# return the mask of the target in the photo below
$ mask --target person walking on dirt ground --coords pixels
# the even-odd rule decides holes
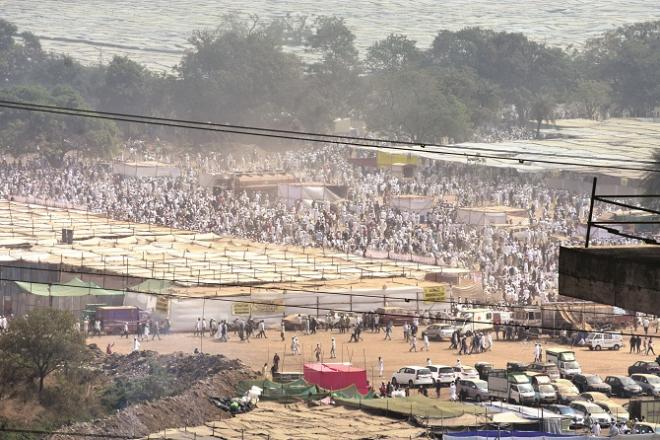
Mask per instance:
[[[152,336],[152,342],[157,337],[159,341],[161,340],[160,333],[160,323],[158,320],[154,320],[152,324],[153,329]]]
[[[389,321],[388,322],[385,329],[385,340],[390,340],[391,342],[392,328],[392,323],[393,322]]]
[[[647,346],[646,355],[650,355],[648,354],[651,353],[655,356],[655,353],[653,347],[653,341],[651,337],[648,338]]]
[[[424,351],[428,352],[430,349],[430,344],[428,336],[426,332],[422,332],[423,342],[422,352],[423,351]]]
[[[273,372],[278,372],[279,368],[280,357],[279,357],[278,353],[275,353],[273,357],[272,363],[273,363],[271,370]]]
[[[259,332],[256,337],[259,338],[267,338],[265,331],[265,324],[264,320],[261,320],[258,325],[259,325]]]
[[[416,336],[412,335],[410,339],[410,347],[409,352],[413,352],[411,351],[417,352],[417,340]]]
[[[331,344],[330,357],[331,359],[335,359],[336,357],[336,341],[334,337],[332,337],[331,340]]]
[[[384,372],[384,362],[382,358],[379,355],[377,363],[379,373],[379,377],[381,377],[382,379]]]
[[[123,325],[123,327],[121,337],[124,337],[128,339],[129,335],[129,326],[128,322],[125,321]]]
[[[321,361],[321,355],[322,351],[320,345],[321,344],[316,344],[316,347],[314,351],[317,363]]]
[[[281,322],[281,326],[280,332],[281,340],[284,341],[285,341],[285,324],[283,319]]]
[[[648,336],[648,331],[650,324],[649,319],[645,317],[642,322],[642,323],[644,330],[646,336]]]
[[[202,329],[201,318],[198,317],[198,319],[196,323],[195,324],[193,336],[197,336],[202,333],[201,332]]]

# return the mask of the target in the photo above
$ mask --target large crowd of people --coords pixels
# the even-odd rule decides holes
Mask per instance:
[[[179,177],[138,178],[115,174],[105,163],[68,156],[60,166],[54,166],[42,159],[0,162],[0,197],[28,196],[83,208],[119,219],[229,235],[262,242],[330,248],[363,255],[372,251],[387,255],[426,256],[438,265],[467,268],[481,273],[484,291],[496,300],[525,304],[547,301],[556,293],[558,252],[560,242],[576,243],[583,238],[578,226],[588,210],[589,196],[549,188],[540,174],[518,172],[514,170],[429,160],[417,167],[413,177],[403,178],[390,168],[367,168],[351,163],[349,148],[327,147],[266,154],[223,155],[215,154],[182,155],[171,161],[181,168]],[[290,203],[271,195],[227,189],[218,191],[200,186],[199,175],[203,172],[259,171],[283,170],[305,180],[347,186],[347,196],[338,202],[323,201]],[[529,226],[515,229],[457,223],[457,208],[494,204],[525,209]],[[433,196],[437,202],[429,212],[416,212],[396,208],[389,202],[401,194]],[[126,155],[138,154],[132,145]]]

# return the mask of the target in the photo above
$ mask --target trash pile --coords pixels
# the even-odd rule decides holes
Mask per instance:
[[[89,347],[94,354],[92,366],[100,370],[104,375],[114,378],[119,377],[129,379],[145,377],[159,368],[176,377],[178,383],[187,386],[196,382],[215,375],[224,371],[243,370],[247,367],[238,360],[232,360],[222,355],[208,355],[204,354],[192,355],[182,353],[160,354],[154,351],[145,351],[135,352],[125,355],[118,354],[106,355],[102,353],[98,354],[94,347]]]

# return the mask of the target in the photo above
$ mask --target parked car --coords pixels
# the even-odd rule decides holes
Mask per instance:
[[[575,401],[570,403],[570,407],[577,411],[584,419],[590,414],[593,419],[597,420],[601,427],[609,427],[611,422],[611,418],[609,414],[602,408],[594,403],[585,401]]]
[[[620,333],[592,333],[588,335],[586,342],[586,346],[588,346],[590,350],[594,350],[599,351],[603,349],[615,350],[616,351],[625,345],[624,344],[622,336]]]
[[[592,391],[590,392],[584,392],[580,394],[580,398],[587,401],[592,402],[601,402],[608,401],[613,402],[608,395],[604,394],[605,393]]]
[[[493,365],[487,362],[478,362],[476,363],[475,364],[475,368],[479,374],[480,379],[486,381],[488,377],[488,373],[493,370]]]
[[[529,364],[528,368],[528,372],[529,371],[542,373],[547,375],[550,379],[554,381],[560,378],[560,372],[556,364],[549,362],[536,362]]]
[[[427,367],[413,366],[407,366],[401,368],[393,374],[391,381],[393,385],[400,385],[412,387],[423,386],[429,386],[434,384],[434,380],[431,372]]]
[[[552,385],[550,378],[546,375],[542,373],[531,372],[527,372],[527,376],[530,378],[530,382],[535,392],[535,401],[538,403],[556,403],[558,398],[555,388]]]
[[[660,424],[651,423],[647,422],[636,422],[632,429],[631,434],[660,434]]]
[[[474,368],[469,366],[465,366],[461,367],[454,367],[454,370],[458,379],[480,379],[478,371]]]
[[[629,413],[624,407],[617,403],[612,401],[597,401],[596,404],[602,408],[614,419],[619,423],[627,423],[630,417]]]
[[[590,391],[595,391],[602,392],[608,395],[612,394],[611,393],[611,388],[608,384],[604,383],[600,376],[593,374],[576,374],[572,377],[572,381],[581,392]]]
[[[431,371],[431,373],[433,378],[435,382],[439,382],[443,385],[448,385],[456,380],[456,374],[453,367],[444,365],[430,365],[426,367]]]
[[[557,379],[553,382],[553,386],[555,387],[559,401],[563,403],[569,403],[579,397],[579,390],[570,380],[566,379]]]
[[[458,381],[457,392],[460,399],[465,400],[485,401],[489,400],[488,385],[486,381],[479,379],[464,379]]]
[[[646,374],[653,374],[660,375],[660,366],[657,362],[651,361],[636,361],[632,366],[628,367],[628,375],[637,374],[637,373]]]
[[[425,331],[429,339],[434,340],[447,340],[451,338],[456,329],[456,328],[450,325],[442,324],[433,324],[426,327]]]
[[[557,404],[552,404],[545,407],[548,411],[565,416],[571,417],[572,419],[571,428],[574,429],[584,426],[584,418],[582,414],[569,406],[565,405]]]
[[[652,374],[633,374],[630,376],[642,389],[644,394],[657,397],[660,396],[660,377]]]
[[[614,395],[625,398],[641,395],[643,390],[632,378],[625,376],[607,376],[604,382],[611,386],[612,394]]]

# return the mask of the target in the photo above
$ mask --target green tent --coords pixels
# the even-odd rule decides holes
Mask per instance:
[[[27,292],[38,296],[53,297],[77,297],[89,295],[100,296],[115,296],[124,295],[124,291],[102,289],[97,283],[83,281],[78,278],[75,278],[65,283],[51,284],[47,283],[15,282],[21,289]]]

